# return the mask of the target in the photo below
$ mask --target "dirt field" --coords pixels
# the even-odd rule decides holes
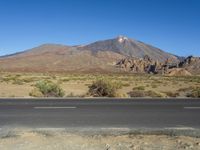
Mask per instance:
[[[156,135],[98,135],[88,135],[74,134],[65,132],[49,131],[23,131],[25,132],[19,131],[21,132],[9,132],[0,137],[0,149],[5,150],[64,150],[162,150],[185,150],[183,149],[192,150],[200,150],[200,138],[195,138],[183,136],[178,136]]]
[[[94,80],[101,78],[106,78],[113,82],[117,82],[121,84],[121,88],[117,90],[118,96],[116,97],[130,97],[129,92],[133,91],[133,89],[139,90],[140,92],[151,91],[151,93],[156,93],[156,96],[165,98],[166,97],[187,97],[188,91],[193,89],[197,87],[200,88],[200,76],[182,77],[174,77],[151,75],[145,75],[125,74],[103,75],[79,74],[39,74],[33,73],[35,74],[9,73],[4,73],[0,72],[0,97],[30,97],[29,94],[34,87],[37,82],[43,80],[49,80],[59,84],[65,92],[65,97],[87,97],[88,87]],[[152,97],[151,95],[146,97]]]

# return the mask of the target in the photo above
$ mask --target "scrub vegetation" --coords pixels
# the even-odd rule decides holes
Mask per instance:
[[[121,88],[122,86],[121,84],[117,82],[113,82],[109,80],[104,78],[105,79],[99,79],[93,82],[91,86],[89,86],[89,95],[96,97],[117,97],[117,89]]]
[[[186,77],[182,76],[178,77],[174,77],[157,75],[133,74],[101,74],[103,75],[95,74],[64,74],[42,73],[29,73],[25,74],[19,73],[12,73],[0,72],[0,97],[118,97],[122,98],[133,97],[157,97],[168,98],[173,97],[183,98],[187,97],[198,98],[200,97],[200,76],[194,76]]]
[[[30,92],[30,96],[37,97],[63,97],[65,94],[62,88],[57,84],[53,82],[48,80],[43,80],[45,81],[40,81],[35,84],[35,88]]]

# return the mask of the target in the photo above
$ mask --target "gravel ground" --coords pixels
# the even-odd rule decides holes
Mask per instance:
[[[180,150],[185,150],[183,149],[192,150],[200,150],[200,138],[189,137],[185,136],[178,136],[156,135],[132,135],[134,134],[128,135],[101,135],[97,134],[93,135],[88,135],[72,133],[67,132],[55,131],[35,131],[21,131],[16,132],[10,131],[5,134],[1,135],[0,140],[0,150]]]

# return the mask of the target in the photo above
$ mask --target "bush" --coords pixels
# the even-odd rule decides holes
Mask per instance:
[[[152,88],[157,88],[158,86],[154,84],[153,83]]]
[[[21,85],[25,84],[24,83],[23,81],[19,80],[15,80],[15,82],[14,80],[12,84]]]
[[[195,87],[197,88],[192,89],[191,93],[190,93],[186,96],[190,97],[195,98],[200,98],[200,87]]]
[[[134,90],[130,92],[127,94],[131,97],[146,97],[146,95],[144,91],[138,90]]]
[[[29,96],[36,97],[44,97],[44,95],[40,92],[38,88],[34,88],[29,94]]]
[[[128,93],[130,97],[155,97],[153,98],[157,97],[161,97],[163,96],[153,91],[144,91],[138,90],[134,90]]]
[[[132,84],[128,83],[121,83],[121,86],[126,87],[128,87]],[[121,88],[121,87],[120,86],[120,88]]]
[[[162,97],[162,95],[153,91],[150,90],[149,92],[148,90],[146,95],[150,97]]]
[[[192,86],[189,87],[183,88],[181,88],[177,91],[180,92],[184,92],[191,91],[189,90],[196,88]]]
[[[116,90],[121,87],[118,83],[109,81],[110,80],[104,79],[99,79],[95,81],[94,81],[92,85],[90,86],[89,87],[89,95],[96,97],[116,97]]]
[[[30,96],[32,96],[39,97],[36,95],[41,95],[37,92],[39,91],[42,95],[44,97],[63,97],[65,94],[63,90],[61,89],[59,85],[54,83],[50,81],[44,80],[46,81],[41,81],[37,83],[36,84],[35,86],[38,91],[34,90],[36,91],[33,90],[30,94]]]
[[[134,87],[133,90],[145,90],[145,87],[143,86],[137,86],[139,87]]]
[[[167,91],[169,92],[164,92],[167,96],[168,97],[178,97],[180,94],[177,92],[173,93],[175,92],[173,92]]]

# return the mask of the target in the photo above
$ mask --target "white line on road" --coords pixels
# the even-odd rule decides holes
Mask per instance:
[[[168,127],[163,129],[172,130],[194,130],[194,128],[190,127]]]
[[[50,107],[46,106],[48,107],[34,107],[34,109],[76,109],[78,107]]]
[[[184,109],[200,109],[200,107],[184,107]]]

